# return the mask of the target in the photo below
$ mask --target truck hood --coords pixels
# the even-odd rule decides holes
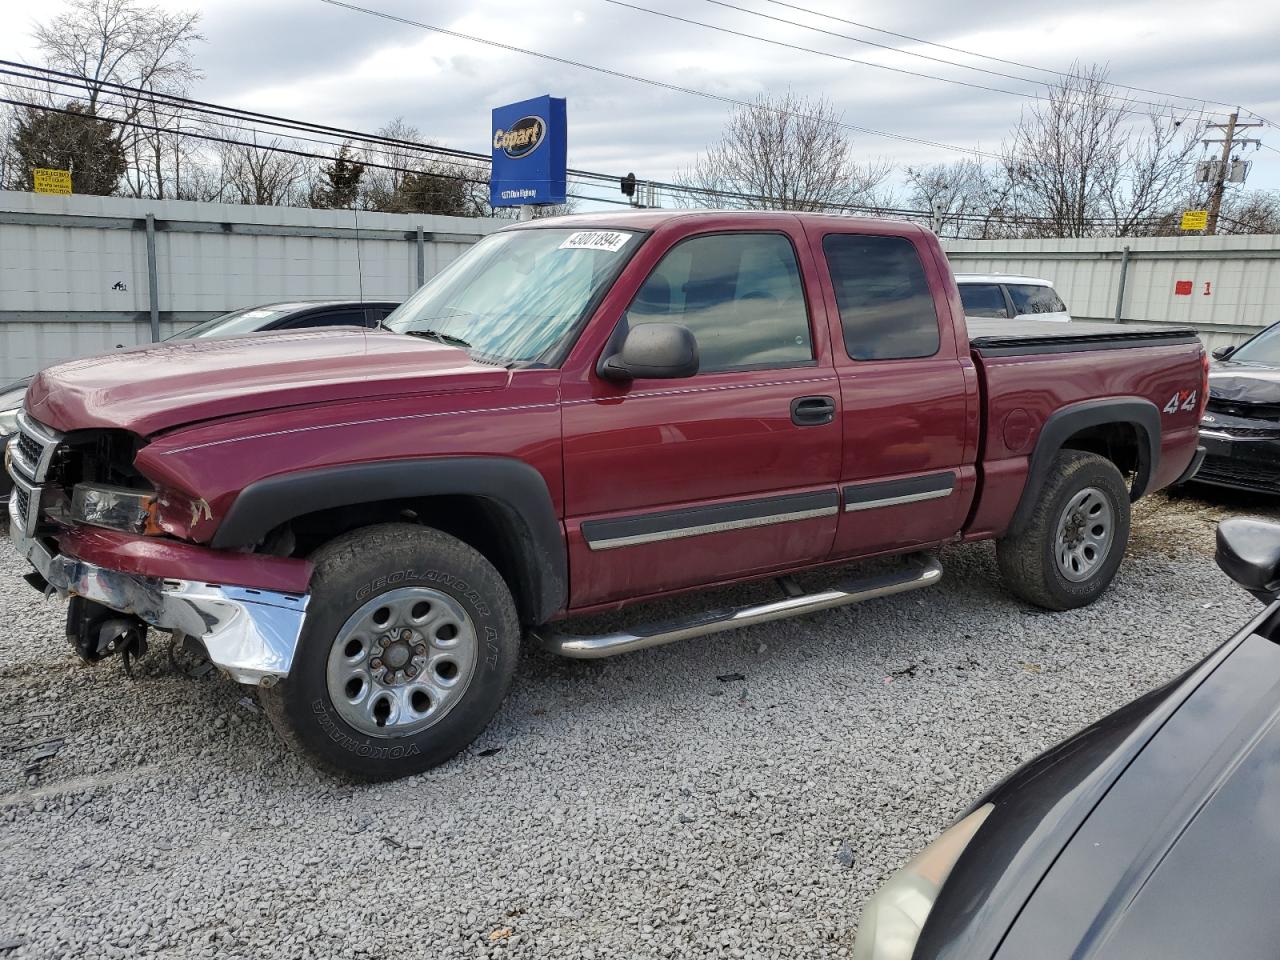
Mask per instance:
[[[102,427],[123,429],[145,436],[204,420],[266,411],[284,407],[382,397],[500,389],[508,383],[509,372],[504,368],[474,363],[463,349],[389,332],[337,327],[305,331],[280,331],[224,339],[172,341],[64,363],[46,369],[34,378],[27,393],[26,410],[37,420],[60,431]]]

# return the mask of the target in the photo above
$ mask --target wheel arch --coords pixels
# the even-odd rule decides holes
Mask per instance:
[[[496,457],[462,457],[404,460],[343,465],[289,473],[257,481],[240,492],[209,543],[219,549],[253,548],[286,525],[297,525],[311,537],[331,537],[360,526],[406,517],[442,530],[475,547],[491,561],[510,586],[523,622],[541,624],[565,607],[568,594],[567,552],[560,522],[542,474],[522,461]]]
[[[1130,501],[1135,501],[1146,493],[1159,462],[1161,443],[1160,412],[1152,401],[1135,397],[1088,400],[1059,409],[1046,418],[1029,461],[1027,480],[1009,528],[1009,535],[1024,530],[1051,468],[1054,457],[1063,449],[1076,449],[1096,453],[1115,463],[1122,473],[1131,473]]]

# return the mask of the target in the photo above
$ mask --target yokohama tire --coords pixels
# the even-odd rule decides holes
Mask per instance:
[[[273,688],[258,691],[266,713],[280,737],[318,767],[357,780],[386,780],[413,774],[447,761],[469,745],[487,727],[509,690],[518,656],[520,629],[511,593],[496,569],[473,548],[439,531],[410,524],[388,524],[353,531],[322,547],[315,555],[310,602],[289,678]],[[420,612],[423,618],[446,616],[451,619],[453,653],[437,651],[429,624],[411,638],[407,622],[403,635],[410,644],[397,654],[393,665],[406,668],[384,685],[384,670],[372,670],[379,654],[392,663],[390,648],[402,634],[398,610]],[[452,671],[452,678],[427,688],[428,662],[438,660]],[[419,672],[417,693],[405,674]],[[343,680],[354,693],[344,703]],[[415,649],[425,655],[405,663]]]

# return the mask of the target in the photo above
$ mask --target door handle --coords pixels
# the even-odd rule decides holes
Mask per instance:
[[[791,403],[790,408],[792,422],[798,426],[822,425],[832,422],[835,415],[836,407],[834,399],[829,396],[808,396],[794,399]]]

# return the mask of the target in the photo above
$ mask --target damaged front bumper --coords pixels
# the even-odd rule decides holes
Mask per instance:
[[[124,573],[53,551],[39,539],[25,534],[16,498],[9,503],[11,539],[19,554],[26,558],[52,588],[62,596],[81,596],[124,614],[132,615],[155,627],[192,637],[202,642],[213,664],[241,683],[270,686],[289,673],[297,647],[310,595]]]

